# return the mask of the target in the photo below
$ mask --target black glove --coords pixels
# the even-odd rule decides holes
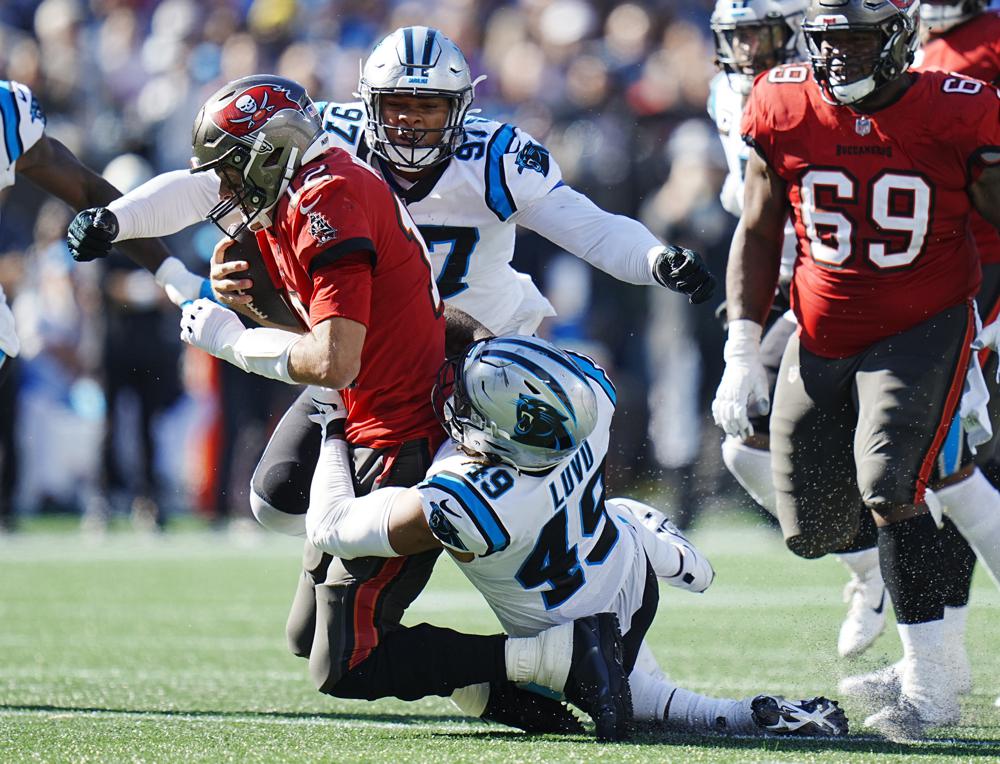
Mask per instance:
[[[119,233],[119,224],[115,215],[107,207],[85,209],[78,213],[69,226],[67,236],[68,247],[76,262],[87,262],[106,257],[110,254],[113,241]]]
[[[691,250],[670,245],[665,247],[657,257],[653,269],[653,275],[658,283],[674,291],[687,295],[691,304],[699,304],[709,299],[713,294],[716,284],[716,280],[698,254]]]

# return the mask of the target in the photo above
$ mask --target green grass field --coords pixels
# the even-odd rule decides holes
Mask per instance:
[[[435,697],[417,703],[340,701],[314,692],[302,661],[285,652],[283,627],[298,568],[299,545],[293,540],[263,534],[246,539],[182,530],[157,539],[116,532],[100,543],[84,541],[76,532],[28,533],[0,540],[0,761],[218,762],[415,761],[885,762],[992,761],[1000,760],[1000,712],[992,703],[1000,689],[1000,595],[985,575],[977,574],[969,623],[969,649],[975,672],[975,693],[965,700],[961,726],[940,730],[935,740],[905,747],[860,734],[861,709],[845,704],[856,730],[852,738],[832,742],[684,737],[601,746],[586,738],[535,738],[461,718],[449,701]],[[839,594],[846,575],[834,561],[805,562],[790,556],[770,532],[745,527],[726,531],[717,522],[693,537],[714,562],[719,576],[710,592],[699,597],[667,587],[649,640],[662,665],[682,685],[707,693],[740,697],[767,690],[792,695],[833,694],[840,674],[868,669],[898,657],[899,641],[891,627],[862,660],[850,665],[835,658],[834,643],[843,608]],[[496,621],[453,564],[443,558],[430,585],[411,610],[409,622],[427,621],[478,632],[496,631]]]

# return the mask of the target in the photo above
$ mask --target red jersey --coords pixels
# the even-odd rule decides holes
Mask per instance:
[[[986,161],[997,161],[997,152],[984,149],[1000,146],[1000,94],[994,88],[972,79],[936,72],[915,74],[913,84],[895,103],[868,116],[825,101],[808,65],[794,64],[773,69],[757,78],[743,116],[741,133],[759,151],[772,170],[785,180],[798,242],[791,297],[803,346],[817,355],[834,358],[852,356],[880,340],[909,329],[941,311],[974,297],[981,281],[979,259],[969,232],[970,201],[966,189]]]
[[[334,316],[362,323],[367,328],[357,380],[342,393],[348,411],[346,435],[350,443],[376,448],[386,447],[426,436],[436,443],[442,434],[431,404],[431,391],[444,358],[444,318],[426,249],[408,214],[381,177],[346,152],[335,147],[299,169],[287,193],[276,206],[273,225],[257,234],[262,251],[271,253],[287,294],[304,308],[311,328]]]
[[[918,58],[920,70],[936,70],[961,74],[991,83],[1000,84],[1000,11],[986,11],[934,38],[923,47]],[[994,226],[973,210],[971,224],[974,238],[983,263],[1000,263],[1000,235]]]

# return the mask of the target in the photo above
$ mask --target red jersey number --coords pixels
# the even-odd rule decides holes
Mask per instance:
[[[400,227],[408,239],[417,243],[428,268],[430,285],[429,289],[432,305],[436,316],[440,316],[443,311],[443,307],[428,249],[417,227],[405,206],[399,198],[394,195],[397,208],[397,217]]]
[[[902,251],[890,251],[886,241],[872,240],[865,241],[865,256],[878,269],[889,269],[910,266],[923,250],[928,229],[932,193],[928,183],[922,176],[887,172],[873,181],[870,191],[868,216],[879,232],[906,235],[907,245]],[[857,201],[856,181],[841,170],[810,170],[803,177],[801,183],[801,213],[812,256],[819,264],[834,267],[842,266],[852,254],[851,242],[855,224],[844,212],[819,207],[816,202],[817,193],[824,188],[831,189],[834,204],[848,204]],[[908,201],[899,204],[901,197]]]
[[[800,83],[805,82],[808,78],[809,71],[807,67],[803,65],[788,65],[771,69],[768,73],[768,82],[779,84],[786,83]]]

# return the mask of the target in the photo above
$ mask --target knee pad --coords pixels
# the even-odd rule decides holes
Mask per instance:
[[[252,511],[258,522],[265,528],[286,535],[305,537],[306,533],[305,522],[305,514],[289,514],[274,507],[255,490],[252,485],[249,498]]]
[[[753,499],[762,507],[776,517],[776,505],[775,492],[771,472],[770,452],[746,446],[737,438],[727,437],[722,444],[722,453],[723,461],[730,472]]]

